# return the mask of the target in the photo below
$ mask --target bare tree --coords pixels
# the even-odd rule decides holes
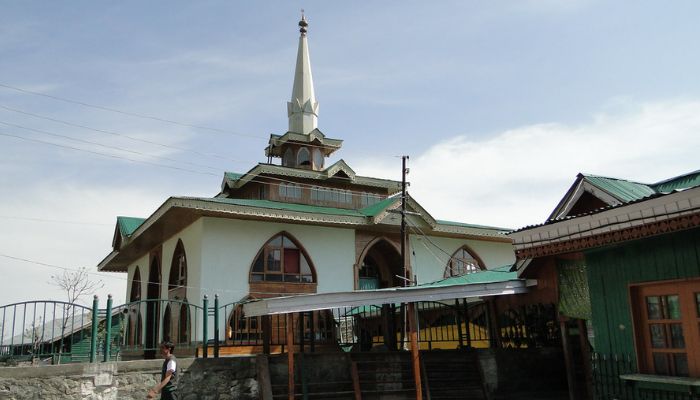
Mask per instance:
[[[31,361],[32,365],[36,364],[39,356],[41,352],[42,343],[42,339],[44,326],[42,317],[38,317],[37,319],[32,321],[29,327],[26,328],[23,333],[24,338],[31,340],[29,344],[31,346],[29,352],[32,358]],[[40,335],[40,329],[42,333],[40,337]]]
[[[71,304],[78,303],[82,297],[93,294],[97,290],[104,286],[103,282],[100,280],[95,281],[91,280],[87,268],[83,267],[75,270],[63,270],[62,274],[56,275],[52,275],[49,284],[62,289],[66,296],[66,301]]]
[[[64,348],[64,341],[67,328],[69,323],[74,324],[76,306],[84,296],[88,296],[104,286],[103,282],[100,280],[95,281],[91,280],[87,268],[84,267],[74,270],[65,269],[61,274],[50,276],[51,280],[48,283],[61,289],[64,293],[66,302],[62,307],[63,311],[61,326],[61,339],[59,349],[58,363],[60,364],[62,355]]]

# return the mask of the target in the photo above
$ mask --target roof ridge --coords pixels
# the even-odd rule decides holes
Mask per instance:
[[[638,184],[651,187],[653,184],[646,183],[638,181],[627,179],[608,176],[597,175],[593,174],[581,173],[581,175],[585,178],[600,178],[626,182],[631,183]]]

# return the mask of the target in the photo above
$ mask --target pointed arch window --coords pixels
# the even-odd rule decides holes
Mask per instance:
[[[178,240],[171,264],[168,289],[173,289],[179,287],[183,287],[187,285],[187,261],[184,246],[182,241]]]
[[[283,233],[275,236],[266,243],[259,252],[252,266],[250,276],[250,282],[285,282],[308,283],[315,282],[313,267],[304,249],[294,240],[288,235]]]
[[[311,164],[310,154],[309,150],[305,147],[301,147],[298,152],[297,155],[297,166],[301,167],[302,166],[310,166]]]
[[[320,149],[316,147],[313,151],[313,158],[314,168],[318,170],[322,169],[323,168],[324,160],[323,155]]]
[[[291,148],[287,148],[283,156],[283,166],[292,167],[294,166],[294,156],[293,152]]]
[[[132,281],[130,295],[129,300],[130,302],[139,301],[141,298],[141,280],[139,268],[137,265]]]
[[[444,277],[459,276],[480,271],[484,268],[479,261],[466,247],[462,247],[454,253],[448,262],[444,273]]]

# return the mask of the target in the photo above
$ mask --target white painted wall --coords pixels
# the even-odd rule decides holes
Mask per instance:
[[[249,294],[248,280],[249,272],[255,257],[264,244],[275,235],[283,231],[292,235],[305,249],[316,271],[319,292],[352,290],[354,285],[353,267],[355,234],[353,229],[298,225],[271,222],[209,218],[203,218],[202,274],[201,279],[202,295],[207,294],[212,300],[215,293],[219,293],[221,304],[238,301]]]
[[[411,253],[411,263],[414,272],[418,277],[419,283],[426,283],[443,279],[446,265],[451,255],[464,245],[468,246],[484,263],[487,270],[513,264],[515,260],[515,254],[512,244],[486,241],[456,239],[441,237],[429,237],[430,241],[426,238],[418,235],[410,235],[410,247],[415,256]]]

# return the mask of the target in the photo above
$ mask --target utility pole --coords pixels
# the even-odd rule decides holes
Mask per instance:
[[[406,254],[406,201],[407,197],[406,192],[406,176],[408,172],[406,165],[409,156],[405,155],[401,157],[402,159],[402,184],[401,207],[401,226],[400,230],[401,244],[401,257],[403,265],[403,285],[406,287],[410,278],[408,275],[408,266]]]
[[[411,353],[412,365],[416,390],[416,400],[422,400],[422,387],[420,365],[420,358],[418,344],[417,310],[414,303],[408,303],[407,309],[409,325],[409,333]],[[409,157],[407,156],[402,156],[402,180],[401,213],[401,257],[403,264],[403,278],[404,286],[408,286],[408,282],[413,282],[412,278],[408,276],[408,263],[406,247],[407,246],[406,227],[406,202],[407,198],[406,187],[406,176],[409,172],[406,163]]]

